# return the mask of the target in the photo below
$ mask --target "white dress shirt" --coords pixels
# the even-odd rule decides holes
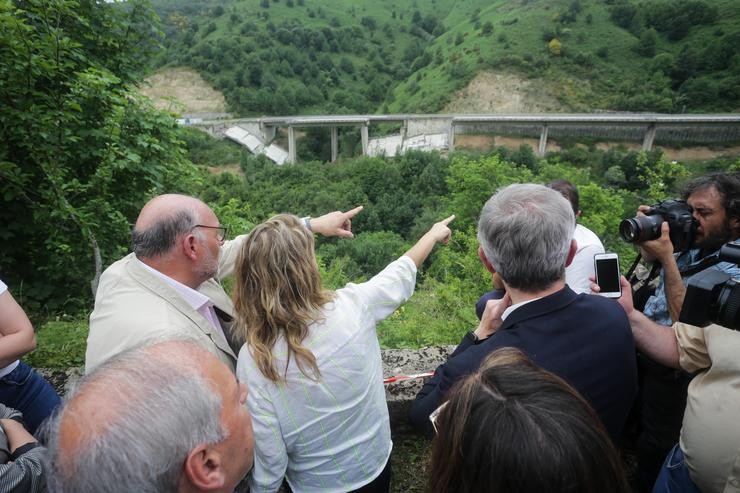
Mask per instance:
[[[255,441],[254,468],[250,477],[250,492],[277,492],[285,475],[293,492],[344,492],[356,489],[374,480],[383,470],[392,450],[388,410],[384,391],[380,348],[376,332],[376,324],[391,314],[413,294],[417,267],[409,257],[404,256],[389,265],[379,274],[363,284],[351,283],[335,292],[335,298],[322,308],[322,319],[310,325],[303,345],[314,354],[321,376],[318,382],[305,377],[291,357],[286,369],[287,348],[284,338],[279,338],[272,351],[278,373],[287,375],[285,383],[276,384],[266,378],[257,367],[247,345],[240,349],[237,366],[237,378],[249,386],[248,405],[252,416]]]

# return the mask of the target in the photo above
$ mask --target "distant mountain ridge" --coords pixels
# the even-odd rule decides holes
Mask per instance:
[[[512,92],[512,99],[520,99],[520,107],[556,111],[618,110],[672,112],[740,112],[740,2],[732,0],[652,0],[648,3],[629,0],[413,0],[405,3],[388,0],[258,0],[204,1],[154,0],[166,33],[165,49],[154,62],[157,67],[190,67],[226,96],[227,110],[236,115],[391,112],[436,112],[448,109],[468,108],[490,112],[507,106],[506,92],[521,86],[522,92]],[[502,80],[515,80],[514,84],[496,86]]]

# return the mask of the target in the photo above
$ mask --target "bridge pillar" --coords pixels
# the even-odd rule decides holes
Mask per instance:
[[[331,130],[331,162],[335,162],[338,157],[338,127],[332,125]]]
[[[362,151],[363,156],[367,156],[369,138],[368,127],[369,129],[368,123],[366,123],[362,125],[361,129]]]
[[[276,126],[270,126],[263,124],[261,121],[259,125],[262,138],[264,143],[268,145],[274,140],[276,133]]]
[[[449,125],[448,132],[448,149],[450,152],[454,151],[455,126],[453,121],[451,120]]]
[[[288,126],[288,155],[287,162],[292,163],[296,163],[296,143],[295,132],[293,126]]]
[[[548,130],[548,125],[544,124],[542,127],[539,143],[538,152],[538,156],[543,157],[545,156],[546,146],[547,146]]]
[[[656,127],[654,123],[647,126],[642,145],[642,149],[646,151],[650,151],[652,149],[656,133]]]

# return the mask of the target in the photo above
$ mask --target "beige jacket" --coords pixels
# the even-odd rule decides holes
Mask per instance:
[[[96,296],[94,309],[90,316],[90,327],[86,350],[85,373],[89,373],[93,368],[114,355],[149,340],[172,337],[193,339],[215,355],[234,372],[236,362],[235,348],[241,347],[232,331],[234,309],[231,299],[216,278],[211,278],[198,287],[198,291],[206,296],[214,303],[226,337],[216,330],[208,320],[188,305],[173,288],[146,268],[132,253],[108,267],[102,274]],[[236,259],[240,247],[247,236],[243,235],[224,243],[221,249],[217,278],[222,279],[233,274]]]

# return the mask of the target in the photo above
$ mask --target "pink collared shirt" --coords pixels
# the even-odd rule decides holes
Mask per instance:
[[[141,262],[144,267],[170,285],[186,302],[189,306],[199,313],[210,322],[213,327],[223,336],[225,336],[222,328],[215,311],[213,302],[208,297],[203,294],[149,266],[143,262]]]

